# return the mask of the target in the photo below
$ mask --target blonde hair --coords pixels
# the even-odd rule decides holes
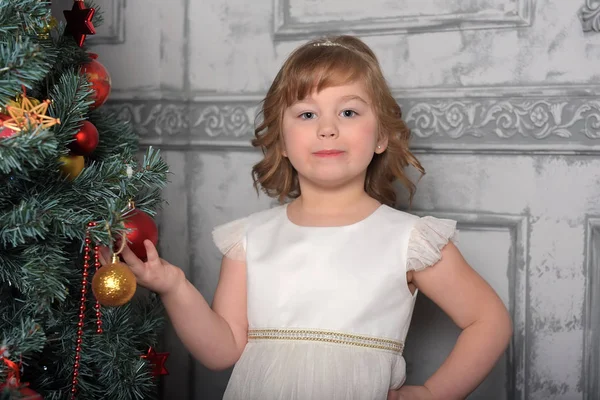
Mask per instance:
[[[388,141],[387,149],[381,154],[376,154],[368,167],[365,182],[365,190],[370,196],[384,204],[394,206],[396,202],[396,194],[393,184],[398,179],[408,190],[410,203],[417,187],[405,174],[404,169],[410,164],[423,175],[425,171],[419,162],[409,149],[410,132],[401,117],[401,109],[393,97],[382,73],[378,60],[370,48],[359,39],[351,36],[338,36],[331,38],[314,40],[299,47],[288,58],[275,78],[262,104],[262,121],[256,128],[252,146],[261,148],[264,158],[253,167],[252,172],[255,190],[261,188],[268,196],[275,197],[282,203],[288,198],[297,198],[300,194],[297,171],[283,154],[282,131],[283,116],[286,109],[297,101],[303,99],[315,91],[319,92],[326,88],[358,81],[364,82],[378,121],[378,135],[387,137]]]

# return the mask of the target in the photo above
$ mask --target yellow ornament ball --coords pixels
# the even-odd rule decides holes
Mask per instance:
[[[24,105],[23,104],[25,97],[22,93],[20,93],[16,95],[15,100],[10,100],[8,104],[10,106],[18,109],[22,109]],[[41,103],[38,99],[30,97],[27,96],[27,99],[34,107],[39,105]]]
[[[137,285],[135,276],[127,265],[118,261],[113,258],[113,263],[102,267],[96,272],[92,280],[92,290],[99,303],[104,306],[121,306],[131,300],[135,293]]]
[[[71,155],[67,156],[63,156],[59,158],[60,164],[61,162],[60,169],[61,173],[70,181],[74,180],[82,171],[85,165],[85,161],[83,156],[76,155]]]
[[[58,25],[58,21],[55,17],[51,17],[49,20],[45,21],[45,25],[44,26],[41,30],[38,35],[41,39],[49,39],[50,35],[50,32],[55,29]]]

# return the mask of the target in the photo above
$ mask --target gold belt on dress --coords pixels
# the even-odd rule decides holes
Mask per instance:
[[[312,341],[333,343],[386,350],[398,353],[402,353],[404,346],[403,342],[373,337],[330,331],[295,329],[251,329],[248,332],[248,340],[289,340]]]

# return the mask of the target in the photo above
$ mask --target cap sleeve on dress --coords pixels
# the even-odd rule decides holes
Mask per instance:
[[[233,260],[245,261],[246,255],[246,231],[248,223],[248,217],[246,217],[215,227],[212,233],[213,241],[222,254]]]
[[[426,216],[419,219],[414,226],[412,230],[409,238],[407,254],[407,270],[419,271],[435,264],[441,259],[441,250],[450,240],[456,242],[457,231],[456,228],[456,221],[445,219],[440,219],[429,216]]]

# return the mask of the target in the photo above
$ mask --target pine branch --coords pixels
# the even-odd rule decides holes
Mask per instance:
[[[53,216],[52,215],[53,208],[60,207],[60,202],[54,198],[47,198],[40,196],[25,198],[9,213],[0,214],[0,242],[3,247],[11,246],[14,247],[25,244],[31,240],[42,240],[46,238],[49,232],[49,227]]]
[[[90,1],[86,1],[85,4],[87,8],[94,8],[96,11],[92,19],[92,23],[96,28],[100,26],[104,23],[104,17],[102,9],[102,7],[95,2]]]
[[[76,45],[72,37],[63,35],[66,25],[61,22],[56,29],[56,35],[51,36],[49,47],[52,51],[61,55],[55,61],[45,80],[39,82],[38,86],[34,88],[35,94],[41,97],[47,97],[51,87],[59,83],[61,77],[65,71],[72,70],[77,70],[83,64],[90,61],[90,57],[87,53],[85,48],[81,48]]]
[[[55,300],[62,301],[66,298],[66,285],[70,262],[68,255],[62,250],[64,243],[50,240],[47,244],[23,246],[5,250],[0,256],[0,282],[7,283],[21,294],[34,300],[34,301],[23,306],[30,308],[32,312],[37,313],[48,308]]]
[[[0,319],[0,332],[2,332],[0,343],[0,347],[5,347],[11,350],[9,358],[16,362],[20,361],[21,356],[27,357],[27,353],[37,352],[41,351],[45,344],[46,340],[45,334],[38,322],[32,318],[27,316],[20,318],[18,322],[12,321],[6,319],[7,314],[2,312],[2,319]],[[0,376],[5,370],[6,365],[0,362]]]
[[[17,35],[26,33],[32,35],[39,33],[45,27],[51,16],[50,1],[22,0],[0,1],[0,41],[5,42],[5,36],[12,37],[16,37]]]
[[[19,289],[22,294],[32,300],[34,308],[32,311],[39,313],[49,308],[54,301],[64,301],[67,294],[66,288],[68,272],[68,268],[71,264],[71,255],[62,250],[65,246],[65,242],[61,243],[53,240],[42,244],[29,245],[18,248],[16,252],[17,257],[13,260],[19,262],[21,277],[19,284]]]
[[[131,158],[138,150],[138,139],[130,124],[119,119],[116,114],[108,112],[101,108],[91,112],[88,119],[95,125],[99,132],[102,132],[99,143],[93,155],[93,159],[102,159],[117,154],[123,154],[124,158]]]
[[[111,156],[104,162],[90,164],[73,183],[72,189],[77,192],[79,197],[87,197],[91,202],[100,197],[112,197],[120,200],[120,205],[123,211],[129,199],[135,200],[137,207],[143,208],[152,215],[155,212],[151,209],[160,203],[160,193],[167,183],[166,178],[168,166],[160,156],[159,150],[149,146],[142,164],[138,169],[137,163],[133,156],[126,154],[116,154]],[[114,211],[105,209],[104,213]],[[127,174],[130,169],[131,177]]]
[[[28,177],[30,172],[42,167],[52,157],[56,155],[58,144],[55,137],[51,131],[46,129],[37,128],[32,130],[17,133],[11,137],[0,140],[0,173],[13,176],[7,179],[20,179]]]
[[[122,215],[127,207],[128,199],[134,199],[137,207],[153,215],[155,207],[161,203],[160,192],[166,185],[165,173],[169,170],[166,164],[159,156],[159,151],[151,147],[147,151],[142,167],[127,179],[127,164],[122,163],[120,157],[116,155],[101,163],[94,163],[85,168],[82,172],[72,183],[66,182],[52,186],[49,181],[38,181],[26,192],[19,192],[20,201],[12,207],[7,200],[0,198],[0,209],[11,209],[8,213],[0,214],[0,244],[12,247],[25,244],[32,240],[43,240],[52,235],[58,235],[73,239],[83,240],[87,223],[96,219],[96,216],[103,216],[117,235],[121,232]],[[107,234],[95,237],[103,243],[109,243]],[[131,168],[135,170],[135,160],[129,159]],[[96,229],[105,230],[102,225]]]
[[[9,212],[0,215],[0,244],[6,247],[14,247],[26,244],[36,240],[48,240],[48,238],[56,235],[71,240],[78,240],[83,242],[88,221],[93,221],[95,215],[105,215],[104,210],[110,207],[102,208],[103,204],[97,202],[97,199],[90,199],[89,203],[81,204],[81,198],[64,199],[64,193],[55,192],[51,186],[49,190],[41,191],[31,197],[25,197]],[[104,243],[108,243],[105,239]]]
[[[22,91],[22,85],[30,89],[40,80],[44,78],[50,69],[55,55],[52,51],[48,51],[28,37],[18,36],[16,40],[0,43],[0,77],[0,105],[6,105],[10,100],[14,100],[15,96]]]
[[[161,193],[168,183],[166,177],[169,172],[169,168],[165,161],[160,156],[160,151],[150,146],[145,153],[141,168],[138,172],[133,175],[130,181],[132,187],[129,191],[137,194],[135,197],[136,206],[151,215],[156,215],[156,209],[160,209],[162,205]]]
[[[150,374],[150,369],[147,361],[140,358],[150,346],[155,346],[157,338],[156,333],[163,323],[162,313],[163,309],[158,299],[153,295],[149,300],[141,297],[126,306],[118,308],[105,308],[104,321],[104,335],[94,337],[95,343],[94,349],[102,349],[96,355],[90,355],[99,360],[99,366],[111,366],[100,369],[100,382],[113,382],[113,386],[107,388],[111,399],[122,400],[143,399],[154,385],[154,379]]]
[[[67,70],[61,76],[58,83],[52,87],[49,96],[53,102],[49,110],[49,114],[54,117],[60,119],[61,123],[55,126],[53,130],[60,142],[66,144],[72,141],[74,135],[79,129],[87,114],[89,105],[93,104],[91,85],[83,75],[71,70]]]

